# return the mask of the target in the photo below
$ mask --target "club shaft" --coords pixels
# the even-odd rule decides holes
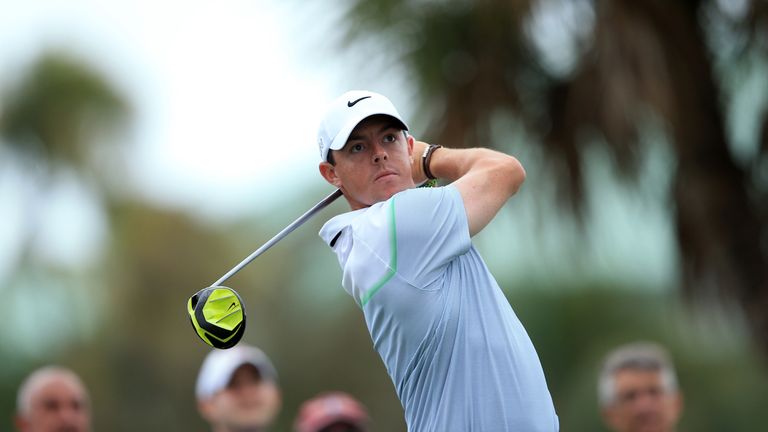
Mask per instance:
[[[317,213],[329,205],[342,195],[341,190],[337,189],[298,218],[286,227],[225,274],[210,286],[218,286],[235,274],[248,264],[286,236],[300,226]]]

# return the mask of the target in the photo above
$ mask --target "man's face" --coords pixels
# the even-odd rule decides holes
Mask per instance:
[[[20,415],[17,419],[17,428],[23,432],[85,432],[90,431],[90,411],[85,390],[79,382],[68,376],[56,375],[45,380],[34,390],[30,399],[30,412],[26,415]]]
[[[411,156],[413,148],[413,141],[411,137],[406,138],[397,122],[388,116],[374,116],[363,121],[352,131],[346,144],[341,150],[332,151],[335,166],[323,161],[320,166],[321,174],[332,184],[341,189],[353,210],[365,207],[388,199],[396,193],[414,186],[411,171]]]
[[[613,404],[604,409],[603,415],[608,425],[618,432],[669,432],[674,431],[682,409],[682,399],[678,392],[670,393],[664,388],[660,372],[655,371],[624,369],[617,371],[614,375],[616,398]]]
[[[262,380],[258,370],[252,365],[246,364],[239,367],[234,373],[226,389],[218,392],[210,399],[200,403],[201,412],[206,419],[219,430],[234,430],[268,426],[274,421],[281,407],[281,399],[279,390],[274,382]]]

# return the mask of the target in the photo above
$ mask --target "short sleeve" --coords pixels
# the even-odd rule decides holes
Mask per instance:
[[[443,187],[410,189],[394,196],[397,255],[397,266],[399,276],[418,288],[427,289],[435,282],[444,269],[454,258],[467,252],[471,246],[467,217],[461,196],[455,187],[450,185]]]

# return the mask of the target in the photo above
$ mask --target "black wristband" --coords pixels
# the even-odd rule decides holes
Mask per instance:
[[[428,180],[432,180],[437,178],[429,171],[429,167],[432,155],[435,150],[443,146],[436,144],[431,144],[427,147],[426,147],[422,155],[422,165],[423,171]]]

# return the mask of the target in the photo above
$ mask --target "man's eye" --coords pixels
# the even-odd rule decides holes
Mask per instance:
[[[630,391],[619,395],[619,401],[625,403],[630,402],[636,399],[638,395],[636,391]]]
[[[361,144],[356,144],[352,146],[351,145],[350,151],[354,153],[355,153],[359,152],[363,150],[363,145]]]
[[[393,134],[388,134],[384,136],[384,142],[390,143],[396,141],[396,136]]]
[[[56,411],[59,409],[59,405],[58,401],[54,400],[47,400],[43,402],[43,407],[44,411]]]

